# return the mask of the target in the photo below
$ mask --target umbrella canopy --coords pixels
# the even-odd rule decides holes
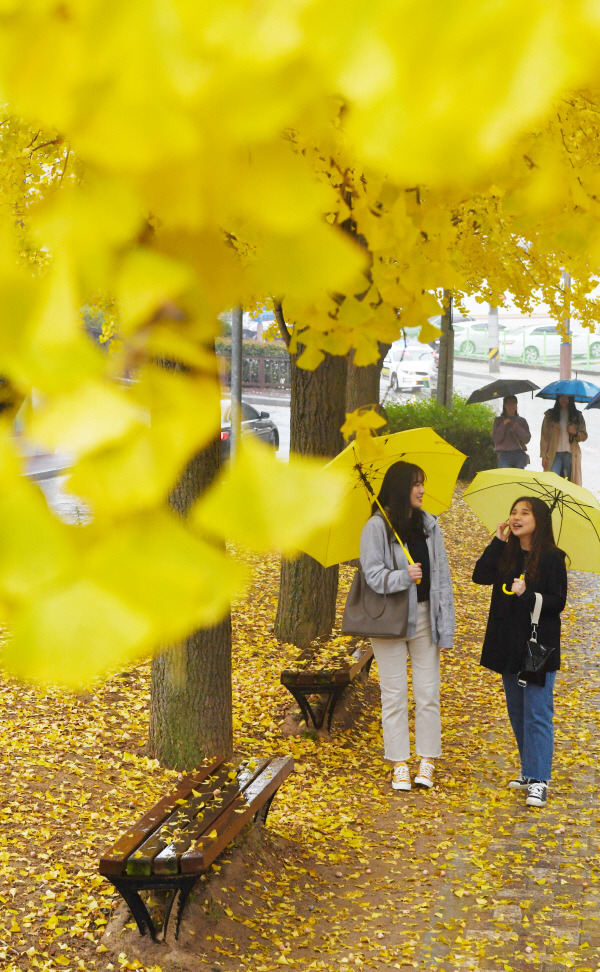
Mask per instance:
[[[408,430],[370,439],[367,449],[355,440],[329,463],[327,467],[343,472],[347,483],[345,513],[340,522],[312,535],[301,548],[326,567],[359,557],[360,537],[363,527],[371,515],[374,498],[379,492],[387,469],[399,460],[419,465],[426,475],[423,509],[437,515],[450,507],[455,483],[466,456],[448,443],[430,428]]]
[[[586,406],[584,410],[600,408],[600,391]]]
[[[600,388],[589,382],[578,379],[561,379],[550,383],[539,391],[536,396],[545,399],[554,399],[561,395],[573,396],[574,400],[578,402],[589,402],[600,394]]]
[[[467,400],[467,404],[473,404],[516,395],[529,391],[534,391],[540,387],[529,380],[521,379],[498,379],[480,388],[473,391]]]
[[[553,529],[557,545],[569,555],[571,568],[600,573],[600,504],[591,492],[550,472],[538,472],[505,468],[489,470],[478,473],[463,495],[464,500],[491,532],[495,532],[498,523],[506,519],[515,501],[521,496],[536,496],[547,503],[552,510]]]

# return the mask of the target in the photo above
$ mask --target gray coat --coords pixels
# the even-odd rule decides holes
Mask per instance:
[[[409,614],[407,638],[412,637],[415,631],[417,612],[417,589],[408,572],[408,561],[399,544],[393,538],[393,546],[398,570],[393,569],[392,550],[388,537],[388,528],[382,516],[374,514],[366,523],[361,535],[360,561],[368,586],[378,593],[384,593],[384,575],[388,574],[387,588],[389,592],[409,589]],[[452,584],[445,546],[436,516],[423,512],[431,575],[430,586],[430,602],[431,628],[433,642],[443,648],[452,648],[455,622]]]

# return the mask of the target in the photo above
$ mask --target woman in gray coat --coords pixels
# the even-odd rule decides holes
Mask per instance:
[[[410,562],[375,504],[373,514],[362,531],[360,560],[368,586],[382,594],[386,577],[388,592],[408,590],[409,608],[407,636],[399,639],[371,638],[380,678],[385,756],[393,763],[392,787],[399,790],[411,790],[411,780],[407,762],[409,755],[407,656],[410,656],[415,713],[415,751],[421,758],[419,771],[414,781],[418,786],[431,787],[434,781],[435,759],[441,755],[440,678],[440,650],[452,646],[454,630],[454,606],[449,566],[441,532],[436,518],[422,510],[425,476],[420,466],[398,461],[386,473],[379,495],[379,500],[395,532],[407,548],[414,563]]]

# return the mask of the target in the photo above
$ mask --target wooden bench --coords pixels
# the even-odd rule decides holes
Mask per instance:
[[[369,641],[359,641],[353,648],[347,659],[334,666],[310,667],[310,649],[300,655],[298,661],[305,664],[308,656],[309,665],[299,670],[291,669],[283,671],[279,680],[293,696],[299,706],[307,727],[311,721],[315,729],[321,729],[327,716],[328,722],[328,730],[330,730],[334,711],[338,702],[348,686],[363,672],[368,677],[373,659],[373,651]],[[325,703],[313,708],[308,698],[316,695],[325,699]]]
[[[198,879],[252,818],[261,825],[265,822],[271,803],[279,787],[294,768],[293,758],[285,757],[244,761],[236,768],[221,756],[206,762],[182,779],[171,794],[163,798],[121,837],[100,859],[99,870],[116,888],[128,905],[141,935],[149,932],[153,940],[157,940],[154,922],[139,891],[164,889],[172,892],[166,904],[162,931],[164,940],[175,897],[179,894],[176,929],[177,938],[185,904]]]

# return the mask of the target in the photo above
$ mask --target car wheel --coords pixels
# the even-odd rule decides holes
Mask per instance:
[[[273,430],[272,436],[271,439],[271,444],[275,450],[276,451],[278,451],[279,447],[279,436],[277,430]]]
[[[596,359],[600,358],[600,342],[594,342],[590,347],[589,352],[591,357]]]
[[[475,353],[476,349],[474,342],[470,341],[464,341],[460,346],[460,353],[464,355],[470,355]]]
[[[534,346],[529,346],[525,348],[523,357],[525,362],[530,363],[536,362],[539,358],[539,353],[538,349]]]
[[[390,387],[392,391],[397,391],[398,389],[398,381],[397,374],[393,371],[390,377]]]

